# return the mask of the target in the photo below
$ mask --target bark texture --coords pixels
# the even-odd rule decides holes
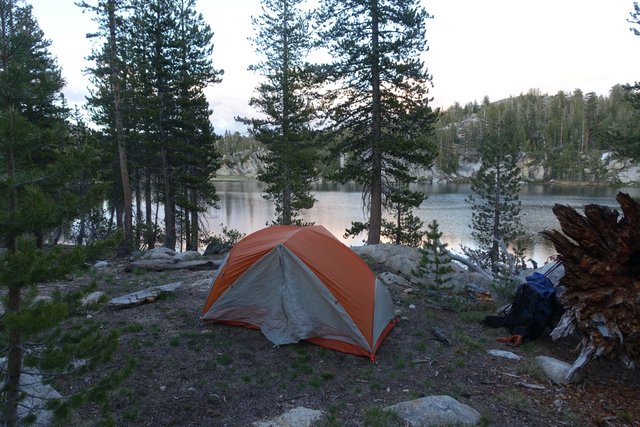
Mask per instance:
[[[566,273],[559,283],[566,288],[561,299],[567,311],[552,334],[554,339],[578,331],[582,337],[580,354],[568,376],[572,375],[589,361],[598,357],[619,357],[627,367],[633,367],[636,361],[640,360],[640,205],[627,194],[619,192],[616,197],[622,211],[622,215],[615,209],[599,205],[586,205],[583,216],[571,207],[556,204],[552,210],[560,223],[562,232],[554,230],[541,233],[554,244],[558,254],[558,258],[564,265]]]

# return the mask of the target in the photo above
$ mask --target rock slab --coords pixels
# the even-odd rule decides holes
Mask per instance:
[[[481,415],[474,409],[467,405],[461,403],[449,396],[445,395],[438,396],[430,396],[410,401],[403,402],[384,408],[385,411],[391,411],[395,413],[411,426],[416,427],[444,425],[475,425],[479,423],[481,419]]]
[[[258,422],[252,423],[256,427],[309,427],[325,415],[322,411],[310,409],[303,407],[298,407],[288,411],[285,413],[269,421]]]

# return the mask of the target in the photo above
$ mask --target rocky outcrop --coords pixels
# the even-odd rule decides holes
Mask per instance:
[[[224,155],[220,167],[217,172],[217,176],[233,176],[256,177],[264,170],[264,163],[260,158],[267,153],[265,149],[258,151],[254,151],[246,150],[233,153],[229,155]]]
[[[258,151],[244,150],[223,156],[222,165],[217,172],[217,176],[236,176],[255,177],[264,170],[264,163],[261,159],[267,152],[265,148]],[[429,168],[413,167],[411,172],[420,182],[431,183],[466,182],[476,174],[481,164],[477,157],[466,157],[461,155],[459,162],[458,169],[455,173],[445,173],[435,165]],[[600,165],[607,183],[627,185],[640,184],[640,165],[631,159],[617,159],[612,152],[604,152],[600,157]],[[552,169],[522,152],[518,162],[523,182],[543,182],[551,179]],[[592,172],[585,168],[584,175],[587,176]]]

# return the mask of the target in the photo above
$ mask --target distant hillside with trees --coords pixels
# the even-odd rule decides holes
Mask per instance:
[[[461,162],[478,160],[482,124],[491,105],[498,104],[513,113],[514,119],[510,124],[519,144],[519,151],[525,154],[534,162],[544,168],[544,180],[553,180],[599,182],[604,180],[605,171],[601,159],[604,152],[616,152],[627,157],[638,151],[640,140],[635,136],[640,135],[640,114],[632,103],[629,86],[615,85],[607,97],[590,92],[585,94],[578,88],[569,94],[561,91],[554,95],[543,94],[534,88],[525,94],[493,102],[485,97],[481,104],[472,102],[463,106],[457,103],[441,113],[436,133],[438,149],[437,166],[445,172],[454,174]]]
[[[544,94],[534,88],[524,94],[492,102],[486,96],[482,103],[470,102],[464,105],[458,103],[440,112],[433,141],[438,150],[435,165],[443,175],[459,180],[461,167],[480,161],[480,146],[482,139],[482,127],[491,106],[499,106],[514,118],[508,131],[514,134],[521,157],[526,157],[531,164],[544,171],[537,180],[601,183],[608,182],[603,154],[608,161],[616,157],[637,163],[640,151],[640,113],[633,103],[635,94],[631,86],[615,85],[606,97],[577,89],[570,93],[561,91],[554,95]],[[247,160],[251,153],[262,149],[262,144],[238,133],[226,133],[218,142],[218,147],[224,158],[223,165],[232,170],[238,159]],[[324,164],[324,174],[329,175],[339,164],[339,158]],[[255,163],[252,168],[260,168]]]

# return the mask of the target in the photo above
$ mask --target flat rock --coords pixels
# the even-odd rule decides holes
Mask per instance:
[[[175,291],[183,284],[180,282],[168,284],[144,289],[136,292],[111,299],[109,305],[116,308],[121,308],[134,306],[155,301],[162,293]]]
[[[572,376],[571,382],[567,380],[567,375],[572,368],[571,364],[546,356],[537,356],[535,359],[536,364],[540,367],[551,380],[559,384],[565,384],[578,382],[582,379],[582,375],[578,372]]]
[[[512,360],[518,361],[522,359],[522,357],[512,352],[508,351],[501,350],[495,349],[490,349],[486,352],[494,356],[499,357],[506,358]]]
[[[104,268],[108,266],[110,264],[106,261],[97,261],[94,265],[93,267],[96,268]]]
[[[479,423],[481,416],[476,410],[467,405],[461,403],[449,396],[445,395],[438,396],[430,396],[410,401],[403,402],[384,408],[385,411],[392,411],[402,418],[409,425],[413,427],[417,427],[441,425],[475,425]]]
[[[322,411],[310,409],[303,407],[298,407],[288,411],[285,413],[269,421],[258,422],[252,423],[256,427],[309,427],[325,415]]]

